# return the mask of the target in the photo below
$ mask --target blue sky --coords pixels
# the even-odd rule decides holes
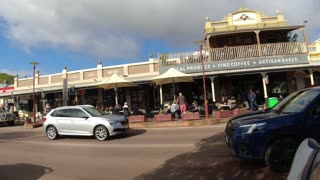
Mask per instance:
[[[97,67],[98,58],[102,60],[104,66],[147,61],[150,53],[156,57],[158,52],[177,52],[197,49],[195,41],[204,37],[203,29],[206,17],[213,21],[221,20],[226,16],[242,7],[260,11],[264,14],[270,16],[276,15],[278,9],[288,21],[288,25],[300,25],[307,19],[307,33],[309,44],[320,37],[320,25],[318,21],[320,17],[320,0],[261,0],[257,1],[247,0],[225,0],[221,1],[215,0],[203,0],[199,1],[191,0],[110,0],[106,1],[100,0],[1,0],[0,13],[0,59],[1,63],[0,71],[14,75],[18,74],[22,77],[32,75],[32,68],[29,62],[36,61],[40,63],[37,67],[41,74],[60,73],[65,65],[70,70],[76,70]]]

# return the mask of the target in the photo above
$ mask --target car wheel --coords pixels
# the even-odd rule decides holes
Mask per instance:
[[[299,145],[300,144],[296,141],[292,139],[282,139],[274,142],[269,146],[265,154],[265,161],[269,168],[275,171],[285,172],[290,170],[291,165],[296,151]]]
[[[14,121],[11,121],[7,124],[10,126],[14,126]]]
[[[108,139],[109,135],[107,128],[105,126],[99,125],[101,126],[97,126],[94,131],[95,138],[100,141],[104,141]]]
[[[49,126],[46,131],[47,135],[47,137],[51,140],[57,139],[58,135],[58,133],[57,129],[53,126]]]

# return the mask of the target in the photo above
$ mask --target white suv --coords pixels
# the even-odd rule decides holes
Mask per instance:
[[[89,105],[79,105],[77,106],[70,106],[60,107],[53,109],[45,116],[44,121],[44,127],[48,138],[52,140],[57,138],[60,135],[95,136],[96,139],[102,141],[106,140],[109,136],[113,136],[119,134],[126,134],[129,128],[127,119],[123,116],[117,115],[107,115],[98,109],[93,106]]]

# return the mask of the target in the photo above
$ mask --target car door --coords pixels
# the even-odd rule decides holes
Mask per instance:
[[[314,106],[311,108],[309,113],[310,115],[307,121],[307,131],[308,137],[313,138],[319,142],[320,142],[320,100],[316,102]]]
[[[54,116],[54,123],[58,130],[59,134],[71,134],[72,121],[70,117],[70,110],[68,109],[58,109],[51,115]]]
[[[72,109],[71,109],[72,127],[72,131],[74,134],[81,135],[90,135],[93,133],[91,132],[92,126],[93,126],[91,121],[90,120],[90,116],[85,112],[81,109],[76,108]]]

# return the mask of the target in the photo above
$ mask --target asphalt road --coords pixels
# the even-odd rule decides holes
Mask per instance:
[[[264,163],[251,161],[243,161],[233,156],[231,152],[224,142],[224,136],[223,131],[226,124],[220,124],[213,126],[201,127],[179,128],[137,129],[132,129],[129,133],[128,137],[115,137],[108,141],[102,142],[96,140],[92,137],[63,137],[54,141],[49,140],[44,133],[42,128],[32,129],[25,129],[21,126],[9,127],[0,127],[0,179],[3,180],[9,179],[26,180],[42,179],[55,180],[69,179],[67,180],[85,180],[108,179],[112,180],[121,179],[179,179],[224,180],[235,179],[239,180],[243,179],[247,180],[254,179],[286,179],[286,174],[270,172]]]

